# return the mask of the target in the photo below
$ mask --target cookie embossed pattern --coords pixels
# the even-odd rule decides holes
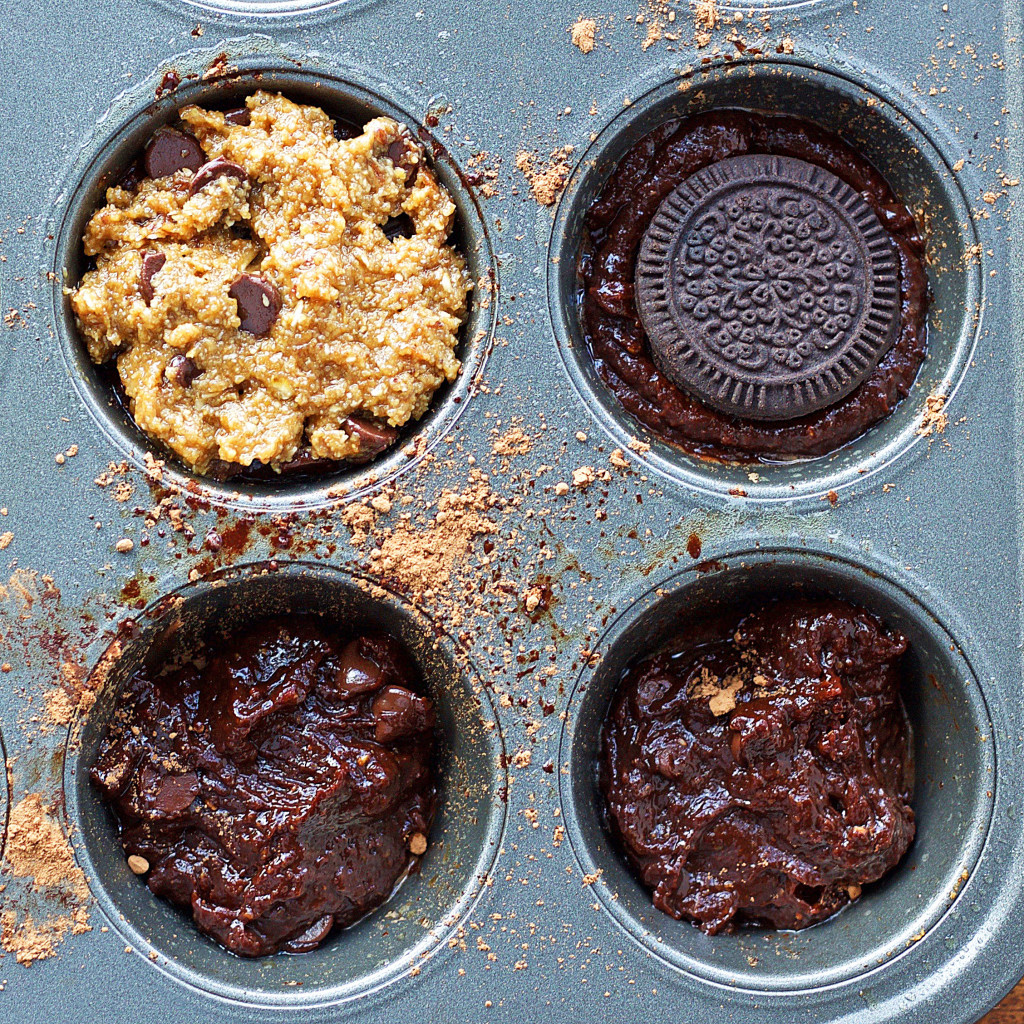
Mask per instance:
[[[636,271],[638,307],[657,359],[671,378],[695,391],[706,403],[726,413],[757,419],[784,420],[825,408],[855,390],[891,344],[899,322],[898,264],[892,245],[871,208],[853,189],[824,169],[789,157],[747,156],[724,160],[692,175],[664,201],[643,238]]]

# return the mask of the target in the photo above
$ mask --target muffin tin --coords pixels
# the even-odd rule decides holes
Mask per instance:
[[[1017,5],[834,0],[719,9],[720,24],[699,47],[694,6],[610,0],[601,9],[529,4],[473,9],[382,0],[134,0],[126,4],[57,0],[12,15],[0,197],[0,297],[6,314],[0,368],[5,457],[0,472],[0,555],[5,561],[0,607],[0,733],[9,781],[0,822],[29,793],[40,793],[66,829],[91,888],[90,927],[26,970],[9,950],[0,964],[2,1020],[275,1020],[426,1019],[499,1021],[555,1013],[569,1020],[975,1022],[1024,973],[1021,605],[1019,237],[1020,15]],[[478,282],[460,350],[465,370],[392,454],[324,480],[235,486],[196,478],[171,462],[147,477],[152,447],[124,416],[78,344],[62,287],[82,272],[77,240],[104,187],[149,134],[186,101],[235,98],[262,86],[358,119],[379,111],[421,130],[436,170],[459,206],[457,237]],[[579,327],[576,270],[586,208],[623,152],[661,120],[718,105],[807,115],[855,142],[920,218],[929,234],[930,352],[911,395],[877,428],[826,459],[751,467],[696,461],[643,434],[592,372]],[[207,940],[128,871],[111,822],[86,773],[124,673],[171,635],[286,608],[316,610],[329,621],[382,621],[415,651],[440,712],[442,804],[423,865],[380,910],[310,954],[241,961]],[[593,761],[600,723],[622,668],[690,609],[791,590],[852,598],[909,635],[912,647],[906,697],[916,739],[918,836],[902,864],[831,921],[797,934],[749,931],[709,937],[656,911],[601,829]],[[418,595],[373,571],[372,541],[353,547],[343,519],[354,504],[388,494],[379,524],[435,514],[438,497],[481,471],[506,504],[489,512],[496,532],[476,540],[450,596]],[[65,663],[106,674],[96,707],[64,729],[45,723],[44,697]],[[0,909],[23,921],[67,912],[58,892],[36,891],[4,861]],[[538,205],[516,161],[526,151],[538,165],[567,145],[568,175],[556,205]],[[142,511],[164,499],[180,507],[186,528],[145,524]],[[573,47],[568,30],[581,15],[597,21],[593,53]],[[529,434],[529,453],[500,453],[494,439],[514,426]],[[921,433],[926,399],[942,394],[947,427]],[[122,461],[114,476],[133,490],[123,502],[94,480]],[[595,481],[557,489],[584,466],[602,470]]]

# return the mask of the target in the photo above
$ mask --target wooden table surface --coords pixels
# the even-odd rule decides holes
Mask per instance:
[[[980,1024],[1024,1024],[1024,981],[1022,981],[1003,1001],[998,1007],[985,1016]]]

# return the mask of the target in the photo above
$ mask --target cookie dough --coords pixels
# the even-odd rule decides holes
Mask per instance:
[[[714,933],[745,923],[796,930],[822,921],[859,896],[863,886],[882,878],[903,856],[914,836],[913,766],[908,725],[900,694],[901,663],[908,642],[865,611],[840,600],[782,600],[742,613],[690,624],[660,652],[633,665],[625,676],[606,720],[601,742],[600,779],[611,830],[659,909]]]
[[[367,460],[395,440],[400,427],[424,415],[437,388],[460,372],[457,348],[470,283],[463,257],[448,243],[456,208],[405,129],[387,117],[375,118],[355,137],[336,139],[335,124],[324,111],[266,92],[255,92],[242,109],[225,113],[190,106],[181,110],[179,126],[158,131],[147,145],[134,176],[107,191],[107,202],[89,221],[82,244],[95,263],[69,295],[79,329],[94,363],[114,359],[135,422],[198,473],[224,473],[226,467],[283,467],[296,460]]]
[[[129,868],[145,877],[151,891],[188,910],[198,928],[238,955],[256,957],[279,951],[300,952],[315,948],[335,927],[346,928],[384,901],[426,850],[437,798],[432,768],[435,716],[431,701],[417,693],[418,674],[406,650],[390,636],[369,634],[342,641],[309,617],[291,616],[264,621],[180,668],[141,669],[129,680],[90,776],[117,818]]]

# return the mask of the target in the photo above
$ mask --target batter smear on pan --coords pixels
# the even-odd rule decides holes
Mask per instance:
[[[389,117],[375,118],[351,138],[319,108],[298,105],[279,95],[257,91],[240,109],[223,113],[190,106],[180,110],[180,126],[157,131],[127,179],[107,192],[107,204],[94,214],[84,234],[84,250],[96,263],[71,293],[71,304],[91,358],[98,364],[114,359],[135,422],[198,473],[224,477],[250,466],[284,470],[300,465],[368,460],[395,442],[400,428],[424,415],[437,388],[460,372],[456,351],[470,283],[463,258],[448,242],[456,209],[407,131]]]

